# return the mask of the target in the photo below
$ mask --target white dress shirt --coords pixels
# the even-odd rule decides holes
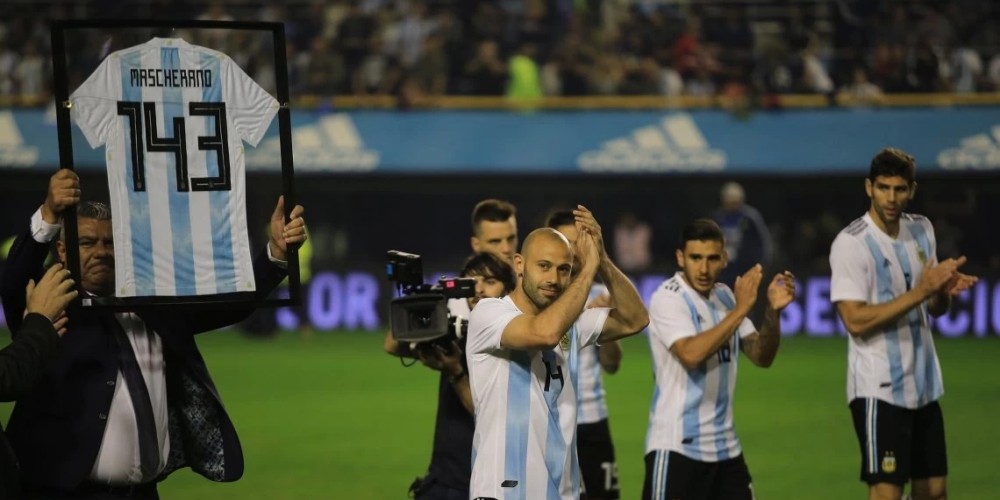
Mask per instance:
[[[128,387],[119,368],[115,380],[105,381],[109,385],[115,385],[115,390],[109,413],[102,416],[107,422],[99,453],[90,474],[90,479],[96,482],[119,485],[138,484],[153,481],[166,465],[170,450],[166,377],[166,364],[164,360],[162,342],[158,334],[151,329],[133,312],[114,314],[130,341],[148,391],[153,412],[160,455],[160,462],[153,477],[143,477],[140,466],[141,462],[136,418]],[[31,218],[30,231],[34,240],[40,243],[48,243],[59,236],[61,224],[50,224],[43,220],[40,207]],[[267,254],[270,261],[283,269],[287,269],[287,261],[274,258],[268,244]]]

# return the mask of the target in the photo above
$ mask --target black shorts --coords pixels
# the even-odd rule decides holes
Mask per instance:
[[[923,479],[933,477],[943,477],[947,475],[947,464],[943,418],[940,406],[936,401],[917,409],[902,408],[874,398],[864,398],[851,401],[850,406],[854,425],[861,449],[862,460],[860,480],[869,484],[884,483],[904,485],[912,479]]]
[[[646,470],[642,496],[643,500],[754,500],[751,477],[742,454],[734,458],[716,462],[705,462],[694,460],[678,453],[658,450],[645,455]]]
[[[582,478],[588,500],[600,499],[609,500],[620,498],[620,491],[618,483],[618,471],[614,453],[614,448],[611,438],[608,420],[605,419],[595,423],[578,425],[577,432],[577,446]]]

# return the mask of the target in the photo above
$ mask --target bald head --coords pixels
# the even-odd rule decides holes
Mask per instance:
[[[526,237],[521,248],[521,252],[514,257],[515,269],[518,275],[518,288],[513,295],[523,294],[537,310],[544,309],[559,296],[570,281],[573,262],[573,250],[565,236],[552,228],[541,228],[533,231]]]
[[[566,250],[572,252],[572,248],[566,237],[561,233],[555,229],[546,227],[537,229],[531,232],[525,239],[521,248],[521,254],[527,256],[543,247],[548,247],[551,245],[557,247],[564,246]]]

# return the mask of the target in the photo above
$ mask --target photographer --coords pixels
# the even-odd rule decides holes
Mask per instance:
[[[394,356],[420,359],[424,365],[441,373],[438,392],[438,406],[431,463],[426,476],[415,481],[410,490],[417,500],[445,500],[469,498],[469,486],[471,471],[472,440],[474,429],[473,408],[467,368],[464,355],[465,341],[464,331],[458,332],[457,338],[421,343],[413,346],[398,342],[389,330],[385,340],[385,351]],[[461,272],[463,278],[476,278],[475,295],[463,300],[470,310],[483,298],[499,298],[514,290],[515,280],[513,270],[509,263],[490,253],[476,253],[467,260]]]

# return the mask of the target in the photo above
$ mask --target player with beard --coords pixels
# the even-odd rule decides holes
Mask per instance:
[[[757,263],[736,280],[733,290],[718,280],[726,265],[725,240],[720,226],[711,219],[697,219],[682,229],[676,254],[679,271],[660,286],[650,299],[650,340],[656,384],[651,407],[646,443],[646,471],[642,499],[753,500],[751,479],[734,426],[733,403],[740,350],[757,366],[768,368],[776,356],[780,340],[780,311],[794,299],[794,276],[786,271],[775,275],[767,287],[767,306],[759,330],[749,318],[763,275],[762,266]]]
[[[941,373],[930,327],[930,316],[941,316],[949,310],[951,298],[971,287],[977,279],[957,271],[967,259],[960,257],[938,261],[934,228],[925,216],[903,212],[916,193],[915,158],[900,150],[886,147],[872,159],[864,190],[871,202],[867,213],[847,226],[833,242],[830,254],[832,276],[830,297],[849,332],[847,396],[862,454],[861,480],[869,485],[869,499],[899,499],[909,481],[914,500],[946,499],[947,464],[943,418],[938,399],[944,394]]]
[[[504,299],[482,299],[470,317],[467,356],[476,415],[471,492],[472,499],[496,499],[509,497],[579,499],[580,481],[576,447],[577,402],[574,364],[578,362],[579,350],[597,342],[607,342],[640,332],[648,322],[648,314],[632,282],[612,263],[605,250],[600,227],[589,210],[579,205],[573,213],[579,234],[573,247],[560,232],[550,228],[535,229],[525,240],[520,253],[513,256],[518,287]],[[583,309],[595,276],[599,273],[616,307]],[[581,267],[577,276],[571,280],[575,255]]]

